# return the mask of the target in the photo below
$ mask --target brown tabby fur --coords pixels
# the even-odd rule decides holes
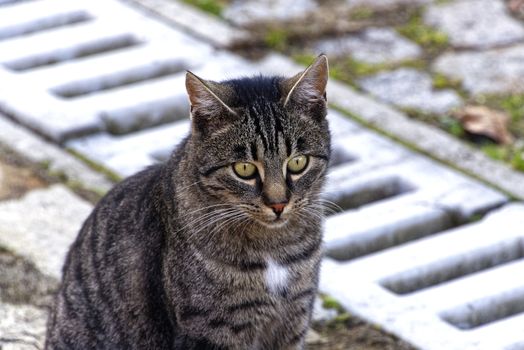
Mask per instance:
[[[244,78],[217,83],[203,80],[188,72],[186,83],[192,108],[192,129],[190,134],[176,149],[168,162],[151,167],[123,181],[103,198],[85,222],[69,253],[64,267],[62,285],[49,320],[45,349],[302,349],[316,292],[320,257],[322,204],[319,197],[330,155],[330,139],[326,117],[327,58],[320,56],[307,70],[291,78],[269,77]],[[232,165],[236,162],[250,162],[257,166],[258,171],[253,179],[244,180],[235,175]],[[297,176],[285,168],[288,160],[298,155],[310,157],[306,170]],[[278,206],[285,208],[281,214],[277,211]]]

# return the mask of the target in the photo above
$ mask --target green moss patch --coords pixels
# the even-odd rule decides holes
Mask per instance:
[[[228,3],[224,1],[214,0],[183,0],[183,2],[196,7],[204,11],[214,15],[217,16],[221,16],[222,12],[224,8],[227,4]]]
[[[285,29],[278,27],[274,27],[276,28],[271,28],[266,31],[264,38],[264,42],[267,47],[280,51],[284,51],[289,45],[288,40],[289,42],[289,33]]]
[[[422,19],[421,12],[416,12],[405,24],[401,25],[396,28],[399,33],[423,47],[428,54],[435,55],[449,46],[449,39],[446,34],[436,29],[425,24]]]

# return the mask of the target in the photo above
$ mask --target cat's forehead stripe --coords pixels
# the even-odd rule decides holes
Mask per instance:
[[[289,155],[291,151],[291,143],[284,134],[284,122],[282,118],[282,113],[274,103],[270,103],[266,101],[252,103],[248,110],[248,117],[252,122],[251,124],[254,126],[256,134],[260,139],[264,148],[263,153],[267,154],[280,152],[280,140],[284,138],[284,143],[287,155]]]

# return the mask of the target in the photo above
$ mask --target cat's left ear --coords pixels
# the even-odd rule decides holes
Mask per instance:
[[[282,95],[285,96],[283,102],[285,106],[291,103],[295,102],[301,105],[306,105],[311,103],[315,104],[319,102],[326,102],[326,89],[329,73],[328,60],[325,55],[319,55],[316,59],[306,70],[290,78],[283,80],[281,84]]]

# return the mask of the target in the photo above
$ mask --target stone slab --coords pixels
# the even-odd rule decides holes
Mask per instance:
[[[431,77],[427,73],[407,68],[402,68],[392,71],[382,72],[372,76],[364,78],[359,81],[359,85],[367,92],[381,100],[399,107],[404,108],[413,109],[429,113],[442,114],[447,112],[462,105],[461,99],[457,93],[451,89],[437,90],[433,89]]]
[[[224,10],[223,15],[226,19],[238,26],[249,26],[257,23],[266,22],[283,21],[305,17],[309,13],[315,10],[318,6],[316,2],[312,0],[302,0],[289,2],[285,0],[262,0],[258,1],[248,0],[235,0]]]
[[[5,350],[26,350],[43,349],[45,338],[47,312],[28,305],[17,305],[5,304],[0,302],[0,349]]]
[[[417,6],[429,4],[435,0],[345,0],[348,5],[352,7],[366,7],[379,10],[390,9],[394,8],[398,6]]]
[[[495,94],[524,93],[524,45],[517,45],[512,47],[478,52],[470,51],[471,52],[447,53],[439,57],[434,63],[432,68],[436,71],[451,77],[461,80],[464,88],[473,95],[486,94]]]
[[[429,6],[424,16],[424,21],[428,24],[434,26],[448,35],[451,44],[457,48],[482,48],[482,49],[511,44],[524,40],[524,25],[509,15],[505,3],[501,0],[458,0]]]
[[[322,52],[331,57],[336,57],[351,56],[356,60],[373,64],[390,63],[394,63],[417,58],[421,55],[422,51],[416,44],[404,38],[398,34],[392,28],[368,28],[357,34],[352,34],[338,38],[323,40],[319,42],[315,45],[315,52]]]
[[[34,190],[18,200],[5,201],[0,203],[0,246],[21,256],[33,263],[43,274],[60,280],[63,263],[69,247],[75,239],[82,224],[92,209],[92,205],[81,199],[62,185],[55,185],[46,189]]]
[[[428,237],[406,244],[399,243],[395,247],[383,250],[355,259],[340,261],[325,259],[322,267],[320,289],[336,298],[351,312],[381,326],[424,350],[443,349],[518,349],[524,342],[522,330],[523,310],[514,302],[524,298],[524,285],[522,281],[513,277],[523,274],[524,264],[522,252],[524,213],[524,202],[507,205],[491,213],[481,221],[436,233]],[[467,331],[460,329],[460,320],[471,323]]]

